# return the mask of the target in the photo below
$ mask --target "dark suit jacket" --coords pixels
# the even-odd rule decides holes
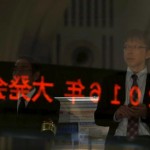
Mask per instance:
[[[119,107],[124,104],[125,100],[125,82],[126,72],[118,72],[113,75],[114,76],[107,77],[103,80],[102,85],[102,93],[100,101],[98,103],[97,108],[94,115],[96,124],[102,126],[107,126],[111,127],[109,129],[108,136],[113,136],[115,132],[118,125],[118,123],[113,121],[114,114]],[[150,97],[149,93],[150,89],[150,75],[148,74],[146,82],[146,86],[144,96],[143,103],[147,105],[148,111],[147,118],[142,120],[143,121],[149,125],[150,125],[150,109],[148,106],[150,103]],[[116,98],[120,101],[120,105],[113,105],[109,102],[114,99],[114,84],[117,84],[121,86],[121,88],[118,92],[118,98]]]
[[[60,103],[59,101],[55,99],[50,103],[46,100],[44,96],[41,95],[36,102],[34,102],[30,101],[27,106],[24,114],[17,114],[17,101],[8,100],[2,101],[0,103],[0,115],[1,119],[0,128],[0,133],[4,133],[8,132],[16,134],[21,134],[42,136],[43,133],[43,135],[46,133],[41,132],[41,129],[43,121],[46,121],[50,119],[54,122],[56,126],[57,126],[59,118]],[[35,92],[33,96],[32,97],[37,93]]]

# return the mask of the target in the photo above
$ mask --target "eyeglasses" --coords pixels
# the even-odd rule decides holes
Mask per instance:
[[[14,67],[13,70],[14,73],[20,72],[23,73],[27,73],[32,71],[32,69],[28,68],[23,68],[21,67],[17,68],[19,67]]]
[[[147,47],[145,46],[139,45],[141,46],[133,45],[134,46],[129,45],[125,45],[123,48],[125,49],[123,50],[130,49],[147,49]]]

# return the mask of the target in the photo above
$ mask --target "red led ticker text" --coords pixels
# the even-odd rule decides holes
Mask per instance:
[[[35,87],[38,87],[38,89],[36,93],[32,99],[31,100],[28,96],[27,98],[27,94],[33,87],[29,84],[29,80],[27,76],[14,76],[12,80],[11,80],[9,84],[6,82],[1,78],[0,79],[0,100],[5,100],[6,98],[7,97],[3,94],[8,92],[8,88],[9,90],[9,99],[12,100],[18,100],[18,93],[19,93],[28,101],[32,100],[34,103],[42,94],[48,102],[52,102],[53,100],[50,96],[46,91],[46,88],[53,88],[55,85],[55,83],[47,82],[45,81],[44,76],[41,76],[40,81],[33,82],[33,84],[31,84]],[[75,104],[75,97],[85,97],[85,94],[84,96],[83,92],[86,88],[85,84],[84,86],[81,79],[77,79],[76,81],[68,80],[65,83],[66,86],[67,84],[67,91],[69,92],[64,93],[64,96],[67,97],[72,97],[72,104]],[[90,91],[89,96],[90,96],[90,100],[94,103],[96,103],[101,100],[101,96],[103,93],[101,85],[97,82],[92,82],[89,87]],[[141,95],[141,91],[137,86],[133,86],[129,92],[130,103],[134,106],[136,106],[140,103]],[[110,101],[111,105],[120,105],[120,100],[118,99],[119,91],[121,90],[121,86],[117,84],[114,84],[114,89],[112,89],[114,94],[114,98]],[[133,94],[136,90],[138,97],[136,101],[133,98]],[[150,95],[150,90],[148,93],[149,97]],[[99,98],[97,100],[95,97],[95,96]],[[150,103],[149,106],[150,108]]]
[[[141,95],[141,91],[137,86],[134,86],[130,89],[129,93],[129,97],[131,105],[136,106],[138,106],[140,103]],[[111,100],[111,104],[114,105],[120,105],[120,100],[118,98],[119,90],[121,90],[121,86],[120,86],[117,84],[115,84],[114,87],[114,98],[115,99]],[[134,100],[133,97],[133,93],[136,92],[137,94],[137,100]],[[149,95],[150,97],[150,94]],[[150,108],[150,105],[149,106]]]
[[[138,106],[140,102],[141,96],[141,91],[137,86],[133,86],[130,91],[129,96],[130,94],[130,101],[133,106]],[[137,98],[136,102],[133,98],[133,92],[136,91],[138,95]]]
[[[32,87],[29,83],[29,81],[28,76],[14,76],[12,80],[11,80],[9,84],[5,82],[1,77],[0,80],[0,99],[5,101],[6,97],[3,92],[7,92],[9,88],[9,99],[12,100],[18,100],[18,93],[20,93],[24,99],[28,101],[32,100],[34,103],[42,94],[48,102],[52,102],[53,100],[46,92],[46,88],[52,88],[56,85],[54,83],[50,83],[45,81],[44,76],[41,76],[40,81],[38,82],[33,82],[33,84],[31,84],[35,87],[38,87],[38,91],[37,92],[31,100],[27,95],[27,94],[32,88]],[[85,97],[82,93],[85,88],[85,87],[82,82],[81,79],[77,79],[77,81],[67,81],[64,83],[68,86],[67,90],[68,92],[64,94],[65,97],[74,97],[74,98],[72,98],[72,104],[75,104],[75,96],[76,97]],[[91,90],[89,94],[91,98],[91,101],[96,102],[98,101],[93,97],[95,96],[100,97],[101,93],[101,87],[99,83],[97,82],[93,82],[90,86],[90,88]]]
[[[35,101],[39,98],[42,93],[48,102],[52,102],[52,98],[46,93],[46,91],[45,87],[53,87],[54,85],[54,83],[48,83],[44,81],[44,76],[41,76],[41,81],[39,82],[33,82],[33,86],[35,86],[39,87],[38,91],[35,95],[32,100]]]
[[[67,91],[68,89],[69,93],[65,93],[64,96],[67,97],[72,97],[72,104],[75,104],[75,98],[80,97],[85,97],[82,93],[85,88],[86,88],[81,81],[81,79],[76,80],[78,81],[66,81],[66,85],[68,85]],[[91,92],[90,90],[89,97],[90,95],[90,100],[95,103],[98,103],[96,102],[100,99],[96,99],[95,96],[99,98],[100,98],[101,94],[101,87],[99,83],[97,82],[93,82],[90,86]]]
[[[66,85],[68,85],[68,91],[70,91],[70,93],[65,93],[64,96],[67,97],[72,97],[72,104],[75,104],[75,98],[74,97],[83,97],[85,96],[82,94],[82,92],[85,88],[85,85],[84,87],[80,79],[76,80],[78,81],[66,81]]]
[[[100,84],[98,82],[94,82],[90,85],[90,89],[92,89],[90,92],[90,98],[92,102],[97,103],[97,100],[97,99],[93,97],[98,96],[99,99],[98,100],[100,100],[102,91]]]
[[[4,81],[2,80],[4,79],[0,78],[0,98],[1,100],[5,100],[6,96],[5,95],[4,96],[2,92],[7,92],[7,88],[8,84]]]
[[[53,87],[54,85],[54,83],[48,83],[44,81],[44,76],[41,76],[40,82],[33,82],[33,86],[38,87],[38,91],[34,96],[32,99],[30,99],[27,95],[32,88],[32,87],[29,83],[29,81],[28,76],[13,76],[13,78],[10,82],[10,84],[7,84],[1,77],[0,80],[0,98],[1,100],[5,100],[6,96],[4,96],[3,92],[7,92],[9,87],[9,99],[12,100],[18,100],[18,93],[20,93],[25,100],[28,101],[32,100],[33,101],[35,102],[39,97],[42,94],[48,102],[52,102],[52,98],[50,97],[49,96],[46,92],[46,87]]]
[[[28,83],[29,81],[27,76],[14,76],[12,80],[10,81],[9,88],[10,90],[9,99],[14,100],[18,100],[18,93],[21,93],[22,97],[26,100],[28,101],[31,99],[25,95],[31,90],[32,86],[31,87]]]
[[[114,87],[114,98],[115,99],[111,100],[111,104],[114,105],[120,105],[120,100],[118,100],[118,93],[121,88],[122,87],[117,84],[115,84]]]

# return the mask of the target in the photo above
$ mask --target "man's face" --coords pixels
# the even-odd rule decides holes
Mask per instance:
[[[13,72],[13,76],[16,76],[20,77],[24,76],[28,77],[28,84],[31,85],[32,85],[33,80],[32,67],[29,61],[25,59],[18,59],[15,64]],[[21,85],[21,80],[20,83]]]
[[[139,39],[131,39],[127,40],[124,44],[124,58],[127,65],[132,68],[141,66],[145,66],[145,62],[148,57],[149,59],[149,50],[147,50],[147,47],[143,41]]]

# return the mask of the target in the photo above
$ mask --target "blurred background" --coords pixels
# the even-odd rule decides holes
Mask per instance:
[[[3,61],[15,61],[19,55],[28,55],[36,58],[38,62],[42,63],[72,66],[81,66],[94,68],[121,69],[125,69],[122,53],[123,46],[122,44],[124,36],[128,30],[136,28],[149,31],[150,25],[150,11],[149,7],[150,1],[148,0],[82,0],[18,0],[0,0],[0,53],[1,51],[0,60]]]

